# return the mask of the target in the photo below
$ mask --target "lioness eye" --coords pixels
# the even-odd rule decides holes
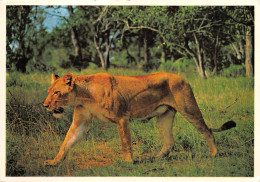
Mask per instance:
[[[55,95],[59,93],[59,91],[55,91],[54,94]]]

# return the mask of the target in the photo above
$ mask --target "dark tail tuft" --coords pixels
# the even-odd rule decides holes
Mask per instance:
[[[236,127],[236,123],[235,122],[231,120],[232,121],[229,121],[223,124],[220,128],[216,129],[211,129],[211,131],[215,132],[219,132],[224,131],[230,129],[234,127]]]

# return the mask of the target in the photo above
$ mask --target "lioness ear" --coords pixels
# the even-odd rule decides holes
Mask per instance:
[[[64,82],[69,86],[72,86],[73,87],[75,79],[74,75],[72,74],[74,73],[67,73],[63,78]]]
[[[52,83],[56,81],[59,77],[59,76],[53,73],[52,76]]]

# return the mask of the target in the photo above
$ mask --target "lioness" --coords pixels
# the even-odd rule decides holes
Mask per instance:
[[[62,145],[56,157],[52,160],[44,161],[48,165],[55,165],[64,159],[68,151],[80,138],[87,129],[92,118],[96,118],[104,121],[116,123],[121,142],[123,154],[123,161],[133,161],[129,123],[129,120],[135,118],[151,118],[156,117],[159,131],[163,141],[163,147],[156,157],[162,157],[169,154],[174,145],[174,140],[172,132],[173,122],[174,117],[177,111],[181,113],[206,139],[208,143],[211,155],[215,157],[217,150],[212,131],[222,131],[234,127],[235,123],[231,120],[218,129],[209,129],[205,123],[202,115],[196,101],[189,83],[177,75],[168,73],[157,73],[139,76],[116,76],[106,73],[100,73],[91,75],[79,76],[74,76],[71,72],[62,77],[52,74],[52,84],[48,90],[48,95],[43,105],[50,111],[54,111],[54,116],[60,116],[68,105],[74,105],[74,112],[73,121]]]

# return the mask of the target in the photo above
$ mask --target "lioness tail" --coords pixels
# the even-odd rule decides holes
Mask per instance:
[[[230,129],[234,127],[236,127],[236,123],[235,122],[231,120],[232,121],[229,121],[223,124],[220,128],[216,129],[211,129],[212,132],[219,132]]]

